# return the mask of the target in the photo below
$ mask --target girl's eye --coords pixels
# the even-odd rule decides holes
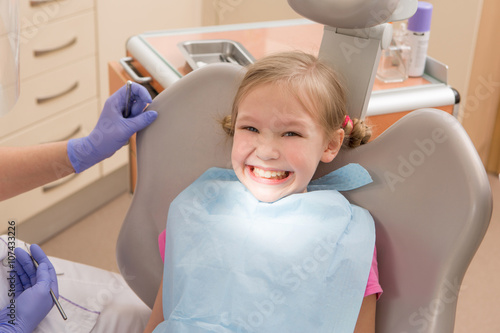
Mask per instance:
[[[286,137],[296,136],[300,136],[301,135],[295,132],[287,132],[282,135]]]
[[[258,133],[258,131],[255,127],[247,126],[242,129],[244,129],[249,131]]]

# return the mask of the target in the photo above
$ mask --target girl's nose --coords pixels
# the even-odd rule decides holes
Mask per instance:
[[[279,150],[276,142],[271,138],[262,138],[257,142],[256,153],[257,157],[264,161],[267,160],[278,159],[280,156]]]

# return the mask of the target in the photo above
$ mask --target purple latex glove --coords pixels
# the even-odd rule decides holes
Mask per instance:
[[[15,297],[6,308],[0,311],[0,332],[26,333],[32,332],[45,317],[49,312],[54,304],[50,294],[50,288],[58,298],[58,289],[56,273],[54,268],[40,246],[33,244],[30,249],[33,256],[39,264],[38,269],[36,269],[28,253],[22,249],[18,248],[15,249],[16,260],[14,270],[11,275],[15,281]]]
[[[131,89],[132,89],[131,100],[132,104],[130,118],[124,118],[123,113],[126,103],[126,86],[124,86],[107,99],[97,124],[91,133],[86,137],[69,140],[67,147],[68,156],[73,167],[76,173],[79,173],[99,162],[111,156],[119,149],[128,142],[129,138],[136,132],[146,127],[154,121],[157,117],[157,111],[151,111],[143,112],[146,106],[152,101],[149,92],[142,86],[133,82]]]

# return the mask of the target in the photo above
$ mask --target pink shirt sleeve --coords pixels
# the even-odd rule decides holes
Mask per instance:
[[[160,254],[163,262],[164,262],[166,241],[166,229],[162,231],[158,238],[158,242]]]
[[[368,296],[373,294],[377,294],[377,300],[383,292],[379,282],[378,274],[378,270],[377,253],[375,247],[372,262],[368,279],[367,285],[364,296]],[[164,260],[165,253],[166,235],[166,230],[163,230],[161,234],[159,235],[158,240],[159,250],[163,262]]]
[[[377,254],[376,248],[375,247],[372,262],[368,279],[367,285],[364,296],[368,296],[373,294],[377,294],[377,298],[378,300],[383,291],[379,281],[378,269]]]

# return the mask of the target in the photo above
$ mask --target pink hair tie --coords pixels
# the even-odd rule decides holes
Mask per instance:
[[[352,119],[347,115],[346,114],[344,121],[342,125],[342,127],[344,130],[349,123],[351,127],[351,130],[349,134],[349,136],[352,132],[354,126],[353,123]]]

